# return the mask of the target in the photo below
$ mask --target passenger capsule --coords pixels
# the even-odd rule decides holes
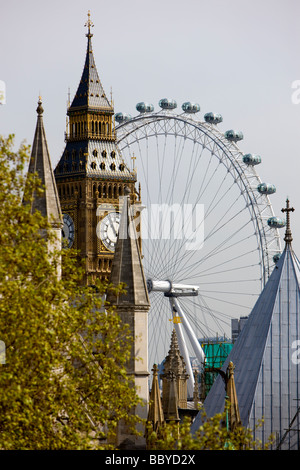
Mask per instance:
[[[261,157],[259,155],[249,154],[245,154],[243,157],[243,162],[248,165],[250,166],[254,166],[261,163]]]
[[[120,123],[126,122],[132,119],[132,116],[129,114],[124,113],[120,112],[115,114],[115,120]]]
[[[138,110],[141,113],[153,112],[154,108],[155,107],[151,104],[145,102],[141,102],[136,105],[137,112]]]
[[[205,121],[212,124],[217,124],[223,121],[222,115],[221,114],[209,112],[210,113],[206,113],[204,116]]]
[[[242,140],[243,138],[243,133],[241,131],[229,130],[225,132],[225,137],[230,141],[236,142]]]
[[[278,253],[274,255],[273,258],[273,262],[276,264],[280,258],[281,254],[282,253]]]
[[[171,100],[166,98],[159,100],[159,106],[163,109],[167,109],[171,110],[176,108],[177,106],[177,102],[175,100]]]
[[[257,189],[259,193],[264,194],[272,194],[276,192],[276,188],[275,185],[267,183],[262,183],[258,185]]]
[[[285,221],[282,219],[278,217],[270,217],[267,222],[269,226],[269,227],[274,228],[283,228],[285,225]]]
[[[197,103],[186,102],[182,104],[182,109],[185,113],[192,114],[196,113],[200,111],[200,105]]]

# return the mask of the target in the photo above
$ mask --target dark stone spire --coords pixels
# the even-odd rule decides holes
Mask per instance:
[[[113,108],[107,98],[99,77],[94,59],[92,45],[92,36],[90,29],[93,25],[90,19],[90,14],[88,14],[88,22],[84,25],[88,27],[88,32],[86,35],[88,39],[86,57],[84,67],[79,85],[76,94],[68,111],[79,108],[88,108],[106,110],[109,112],[113,113]]]
[[[152,389],[151,387],[150,399],[149,410],[147,420],[148,424],[151,424],[154,431],[157,432],[159,428],[163,425],[164,421],[164,416],[162,406],[159,386],[158,379],[158,367],[155,363],[152,370],[153,374]]]
[[[40,196],[34,195],[31,207],[32,212],[37,210],[53,224],[60,228],[62,222],[61,209],[55,180],[52,168],[47,142],[43,121],[43,110],[41,98],[39,98],[38,105],[36,110],[38,115],[36,128],[32,148],[31,157],[29,165],[28,173],[37,173],[38,176],[44,189],[43,193]]]

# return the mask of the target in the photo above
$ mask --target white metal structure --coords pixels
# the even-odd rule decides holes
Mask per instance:
[[[218,125],[199,118],[196,107],[190,112],[176,113],[174,100],[171,107],[152,113],[153,106],[140,103],[138,109],[145,111],[129,119],[123,114],[116,129],[118,144],[125,162],[136,174],[141,184],[144,209],[142,219],[143,258],[145,273],[150,282],[161,281],[160,288],[150,290],[151,309],[149,315],[149,368],[155,362],[160,363],[168,352],[171,328],[175,325],[177,329],[187,323],[197,339],[230,334],[231,318],[248,315],[274,267],[273,256],[282,253],[278,229],[268,225],[268,220],[274,216],[268,193],[257,189],[262,183],[253,162],[246,161],[244,153],[237,147],[238,133],[220,131]],[[197,286],[197,295],[166,296],[167,281],[174,285]],[[180,323],[176,323],[171,315],[174,308],[179,313]],[[191,357],[196,357],[195,351],[190,351],[191,337],[185,341]]]

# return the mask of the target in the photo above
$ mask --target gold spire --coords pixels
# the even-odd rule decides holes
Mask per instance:
[[[90,10],[88,10],[88,19],[84,26],[88,28],[88,34],[85,36],[89,37],[93,36],[92,35],[89,28],[94,27],[94,25],[90,18]]]
[[[226,381],[226,393],[228,401],[227,406],[229,407],[228,412],[229,429],[232,431],[236,426],[240,426],[241,421],[238,402],[235,384],[234,377],[234,372],[235,366],[230,360],[226,373],[227,374]]]
[[[292,207],[291,209],[289,205],[289,200],[287,197],[286,204],[286,208],[282,208],[282,213],[286,212],[286,230],[284,240],[286,243],[287,244],[291,244],[292,240],[293,240],[290,225],[290,212],[294,212],[295,209]]]
[[[152,389],[151,389],[149,409],[147,420],[149,424],[151,424],[154,431],[157,432],[160,426],[162,426],[164,422],[164,416],[162,407],[159,387],[158,380],[158,368],[157,364],[154,364],[152,369],[153,375]]]
[[[40,94],[39,97],[38,102],[38,106],[36,110],[36,111],[38,115],[42,115],[44,110],[42,106],[42,98]]]

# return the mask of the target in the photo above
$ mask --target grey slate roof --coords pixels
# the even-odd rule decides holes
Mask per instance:
[[[93,34],[87,34],[88,40],[86,57],[84,67],[79,85],[75,96],[69,109],[80,107],[96,108],[104,110],[106,109],[112,113],[113,113],[113,109],[107,98],[99,77],[94,59],[91,39]]]
[[[114,141],[108,141],[98,139],[94,140],[87,139],[80,141],[68,141],[62,156],[55,169],[55,176],[57,179],[64,178],[66,174],[75,175],[79,174],[103,180],[136,181],[136,175],[132,172],[124,161],[118,147]],[[103,151],[106,151],[106,157],[101,156]],[[105,170],[100,167],[103,162],[105,165]],[[83,167],[80,166],[80,162],[83,162]],[[114,156],[111,155],[114,151]]]
[[[53,222],[59,226],[62,222],[61,208],[55,180],[52,168],[42,116],[43,112],[42,103],[39,99],[37,111],[38,115],[36,128],[32,148],[31,156],[29,166],[28,173],[37,173],[43,187],[44,187],[44,193],[40,196],[35,195],[31,208],[32,212],[39,210],[43,216],[48,218],[49,222]]]
[[[287,243],[285,249],[255,305],[246,323],[222,368],[225,371],[230,360],[235,366],[235,383],[242,424],[254,431],[254,437],[265,443],[273,432],[276,437],[277,445],[282,439],[286,430],[295,416],[300,405],[300,367],[297,360],[297,341],[300,341],[300,318],[299,314],[300,298],[299,282],[300,270],[300,263],[292,249],[291,244]],[[223,381],[219,375],[204,402],[204,407],[208,417],[224,411],[224,403],[225,391]],[[299,448],[298,441],[298,433],[294,430],[289,432],[281,444],[281,449]],[[197,430],[201,422],[201,417],[199,413],[192,426],[193,433]],[[255,432],[255,427],[263,417],[264,423]],[[294,423],[294,429],[299,429],[299,416]]]

